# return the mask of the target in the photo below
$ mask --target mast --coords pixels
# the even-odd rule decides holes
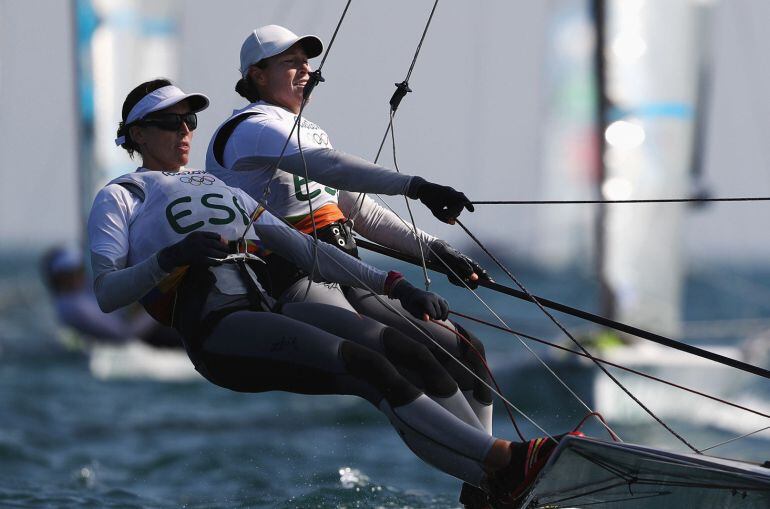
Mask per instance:
[[[596,126],[597,130],[596,143],[596,180],[597,184],[596,193],[597,199],[602,199],[602,192],[601,187],[606,177],[605,157],[607,145],[604,134],[608,125],[608,112],[610,104],[606,88],[606,63],[605,58],[606,36],[605,18],[606,10],[606,0],[591,0],[591,6],[596,38],[595,46],[594,63],[596,75]],[[606,205],[599,203],[597,207],[594,232],[595,238],[595,266],[599,284],[599,306],[600,314],[610,319],[615,319],[615,300],[612,288],[608,282],[604,271],[606,254],[606,233],[605,226],[607,211]]]
[[[94,87],[91,69],[91,38],[98,24],[98,20],[89,0],[71,0],[71,20],[73,27],[73,59],[75,66],[74,102],[77,106],[77,115],[75,119],[75,142],[77,147],[78,201],[79,220],[81,225],[79,244],[84,246],[87,241],[85,229],[97,180],[94,152]]]

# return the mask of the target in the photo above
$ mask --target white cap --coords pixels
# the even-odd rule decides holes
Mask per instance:
[[[323,43],[316,35],[310,35],[298,36],[291,31],[279,25],[267,25],[256,29],[248,36],[242,45],[240,53],[240,71],[245,78],[250,66],[264,59],[280,54],[296,43],[301,42],[309,58],[313,58],[323,53]]]
[[[180,89],[173,85],[168,85],[157,89],[144,96],[131,110],[125,120],[124,125],[128,125],[142,119],[149,114],[172,106],[189,98],[193,114],[208,108],[210,102],[207,96],[199,93],[186,94]],[[114,142],[119,146],[125,143],[125,136],[120,136]]]

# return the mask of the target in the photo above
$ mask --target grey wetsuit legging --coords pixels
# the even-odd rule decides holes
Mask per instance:
[[[428,349],[394,328],[386,326],[369,318],[336,306],[305,302],[284,304],[280,313],[237,311],[222,318],[200,344],[197,354],[198,367],[214,383],[237,391],[256,392],[276,390],[307,394],[342,394],[362,397],[382,411],[410,449],[425,461],[453,476],[478,486],[484,477],[483,461],[495,440],[481,425],[453,379]]]
[[[356,288],[341,289],[338,284],[320,283],[312,283],[308,291],[308,278],[304,277],[286,289],[280,297],[280,302],[312,302],[331,305],[367,316],[379,323],[393,327],[427,347],[451,375],[486,431],[491,434],[493,417],[492,396],[489,386],[491,382],[488,372],[478,354],[484,355],[484,345],[474,335],[457,324],[449,321],[443,322],[444,325],[459,332],[473,344],[472,348],[451,331],[437,324],[416,319],[395,300],[387,300],[393,309],[388,308],[369,291]],[[434,341],[438,343],[456,359],[449,358],[446,353],[436,346]],[[455,359],[459,360],[477,376],[474,376],[459,364]],[[487,383],[479,382],[479,378]]]

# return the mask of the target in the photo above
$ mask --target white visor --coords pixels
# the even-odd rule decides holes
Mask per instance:
[[[123,124],[127,126],[146,117],[149,114],[167,108],[189,98],[192,110],[191,113],[196,113],[205,109],[209,106],[209,101],[208,97],[202,94],[198,93],[185,94],[181,89],[173,85],[168,85],[155,90],[145,96],[132,108]],[[114,140],[117,146],[122,146],[126,141],[125,136],[121,136]]]

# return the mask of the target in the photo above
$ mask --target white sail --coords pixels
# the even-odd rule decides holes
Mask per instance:
[[[603,198],[612,200],[686,197],[690,190],[691,158],[698,87],[698,2],[691,0],[609,0],[606,5],[606,91],[612,108],[605,136],[607,147],[604,157],[605,178],[601,185]],[[677,336],[680,332],[683,267],[682,254],[682,226],[685,210],[682,204],[652,204],[634,205],[608,205],[606,209],[604,275],[611,289],[617,320],[639,326],[651,328],[663,335]]]
[[[116,150],[114,143],[117,122],[121,117],[122,103],[130,89],[144,81],[160,77],[176,80],[179,73],[177,24],[183,5],[172,0],[159,0],[132,2],[121,0],[90,0],[100,22],[91,40],[95,111],[94,124],[94,157],[103,181],[135,169],[136,164],[130,160],[122,150]],[[97,187],[105,182],[96,182]]]
[[[587,2],[576,2],[569,0],[557,0],[552,2],[547,35],[543,82],[544,86],[542,130],[541,195],[545,200],[591,200],[596,198],[598,154],[596,136],[596,79],[593,58],[596,42],[595,32]],[[561,269],[590,259],[594,250],[595,207],[586,205],[553,205],[536,209],[538,225],[545,234],[537,237],[535,252],[538,262],[551,269]]]

